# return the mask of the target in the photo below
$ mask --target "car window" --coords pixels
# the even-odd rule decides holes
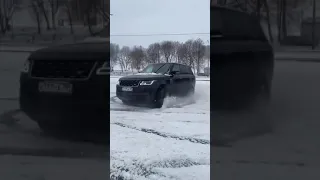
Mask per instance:
[[[180,67],[180,73],[183,74],[188,74],[188,72],[185,66],[183,65],[179,65]]]
[[[220,35],[222,30],[222,19],[220,15],[220,11],[214,10],[212,10],[211,13],[211,18],[213,18],[213,22],[210,24],[211,28],[211,35]]]
[[[139,73],[162,73],[160,72],[165,71],[166,68],[168,73],[169,67],[170,69],[170,64],[158,63],[160,64],[150,64]]]
[[[156,73],[165,74],[169,72],[171,65],[172,64],[164,64],[163,66],[156,71]]]
[[[192,74],[193,76],[193,71],[192,71],[191,67],[187,67],[188,74]]]
[[[175,71],[180,72],[180,70],[179,65],[177,65],[175,64],[172,69],[172,71]]]

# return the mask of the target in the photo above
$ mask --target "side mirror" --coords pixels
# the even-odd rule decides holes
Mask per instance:
[[[178,75],[178,71],[171,71],[170,74],[172,76],[176,75],[177,73]]]

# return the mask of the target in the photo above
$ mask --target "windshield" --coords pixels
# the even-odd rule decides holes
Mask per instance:
[[[141,73],[153,73],[164,74],[169,72],[170,68],[171,65],[169,64],[161,63],[159,64],[151,64],[149,65],[140,72]]]

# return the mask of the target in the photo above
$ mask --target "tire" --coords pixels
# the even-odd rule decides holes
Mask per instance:
[[[122,100],[123,104],[131,106],[129,105],[132,105],[132,102],[128,101]]]
[[[191,95],[191,96],[195,94],[195,87],[191,86],[193,87],[190,87],[190,89],[187,95]]]
[[[37,123],[41,130],[46,134],[51,135],[55,135],[60,134],[59,132],[59,128],[55,125],[53,125],[49,123],[45,123],[41,121],[37,121]]]
[[[164,100],[166,96],[166,94],[165,87],[160,87],[157,91],[156,96],[153,102],[152,103],[153,108],[161,108],[163,106]]]
[[[254,112],[257,113],[258,116],[260,120],[260,129],[265,132],[269,132],[273,131],[273,126],[274,126],[271,110],[271,89],[267,82],[265,83],[259,96],[257,99],[257,102],[255,108],[253,108]]]

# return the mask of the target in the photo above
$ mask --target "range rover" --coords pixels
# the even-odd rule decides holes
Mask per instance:
[[[49,131],[67,129],[80,129],[85,130],[109,127],[109,93],[110,81],[109,77],[110,73],[109,62],[109,42],[88,42],[50,47],[38,50],[32,53],[25,62],[20,77],[20,96],[19,100],[21,110],[37,123],[45,131]]]
[[[149,107],[161,108],[163,104],[165,96],[186,96],[194,93],[195,89],[195,77],[192,71],[190,66],[185,65],[176,63],[157,63],[155,64],[150,64],[140,72],[138,74],[127,76],[120,78],[118,83],[116,87],[116,94],[118,98],[122,100],[126,104],[146,104],[151,106]]]

